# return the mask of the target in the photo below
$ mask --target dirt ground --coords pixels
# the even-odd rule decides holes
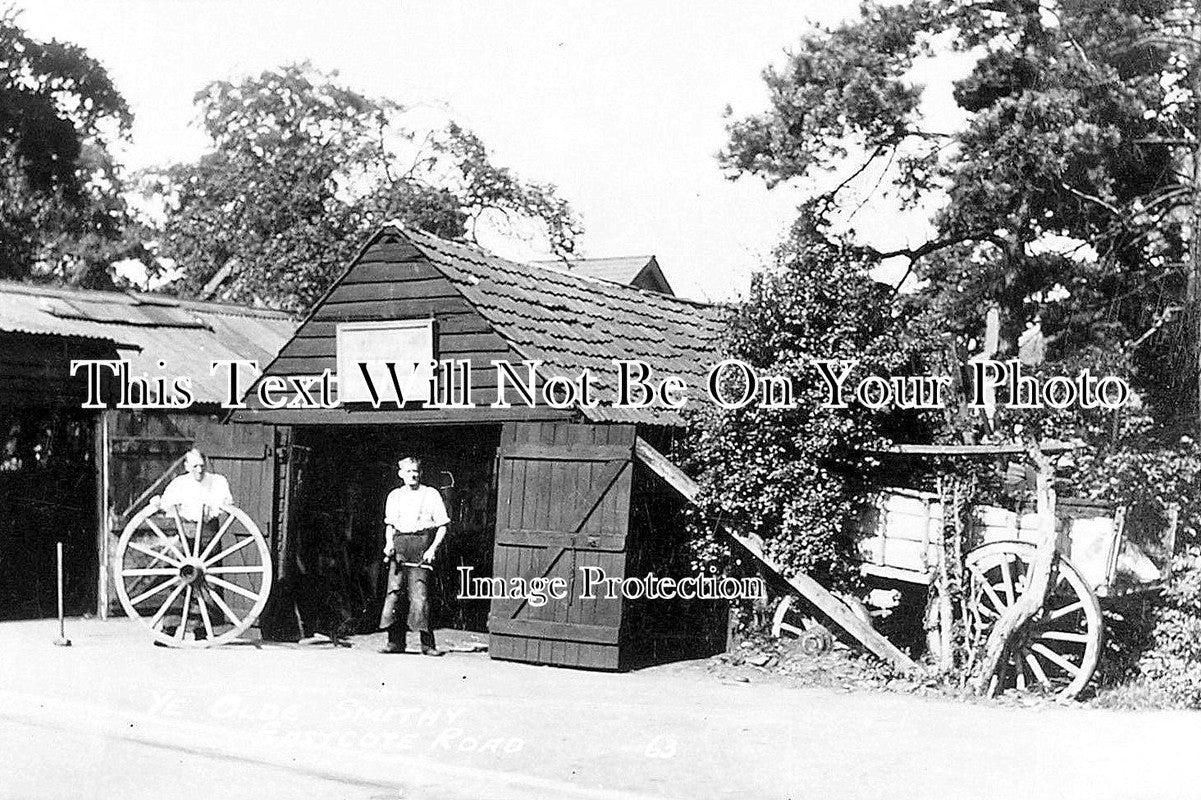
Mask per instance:
[[[798,675],[753,662],[762,654],[674,664],[621,674],[541,667],[490,660],[474,635],[443,637],[452,652],[442,659],[377,654],[380,637],[355,637],[352,647],[238,644],[192,652],[154,647],[136,623],[71,620],[72,648],[53,647],[56,625],[49,621],[0,624],[0,798],[149,798],[272,797],[377,800],[384,798],[835,798],[1100,798],[1199,798],[1193,766],[1201,716],[1183,712],[1122,712],[1049,704],[1029,708],[953,700],[918,689],[881,692],[849,680],[836,655],[796,666]]]

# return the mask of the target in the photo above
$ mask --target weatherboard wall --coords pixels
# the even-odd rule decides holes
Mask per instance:
[[[398,408],[387,400],[376,409],[367,404],[346,405],[333,409],[265,409],[251,390],[246,396],[247,409],[234,414],[234,421],[268,421],[283,424],[479,423],[517,420],[566,418],[568,412],[542,406],[517,405],[509,409],[490,408],[496,397],[496,373],[493,360],[514,362],[523,376],[522,358],[467,301],[448,278],[413,245],[386,231],[373,241],[321,301],[265,371],[263,375],[294,376],[315,376],[327,369],[336,374],[336,331],[339,323],[433,318],[435,322],[435,358],[442,360],[465,360],[471,364],[473,408],[455,409]]]

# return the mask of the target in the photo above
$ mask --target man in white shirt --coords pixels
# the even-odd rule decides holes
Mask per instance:
[[[176,477],[169,483],[160,500],[160,505],[170,514],[174,508],[182,520],[198,522],[202,519],[215,520],[218,508],[223,505],[233,505],[233,499],[228,482],[224,476],[206,471],[206,458],[200,450],[193,448],[186,453],[184,459],[185,474]]]
[[[420,459],[406,456],[398,460],[398,472],[403,484],[389,493],[385,505],[385,539],[383,553],[389,564],[388,582],[380,626],[388,630],[388,646],[381,652],[400,653],[406,650],[406,629],[419,631],[422,653],[431,656],[443,656],[436,646],[429,619],[428,585],[433,561],[446,534],[449,520],[441,495],[434,488],[420,484]],[[407,615],[401,612],[407,599]]]
[[[179,517],[181,538],[185,553],[194,551],[201,554],[219,530],[219,507],[235,504],[228,482],[224,476],[207,471],[207,460],[199,449],[193,448],[184,455],[185,474],[177,476],[168,484],[162,496],[151,500],[170,515]],[[177,629],[182,608],[182,600],[164,617],[163,632],[172,636]],[[199,625],[193,632],[197,639],[206,638],[206,630]],[[214,620],[225,618],[219,611],[213,610]],[[201,527],[199,543],[195,540],[198,523]]]

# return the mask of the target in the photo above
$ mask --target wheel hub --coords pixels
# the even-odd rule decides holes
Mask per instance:
[[[204,563],[196,559],[188,559],[179,567],[179,577],[184,583],[195,584],[202,580],[204,576]]]

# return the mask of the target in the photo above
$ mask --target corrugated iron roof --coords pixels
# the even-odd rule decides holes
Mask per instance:
[[[263,368],[295,332],[297,324],[285,313],[230,304],[190,301],[152,294],[71,289],[0,281],[0,331],[105,340],[113,342],[122,358],[129,360],[132,374],[191,376],[195,402],[218,403],[224,399],[224,377],[210,375],[211,360],[256,360]]]
[[[718,345],[726,313],[722,307],[591,279],[568,272],[514,263],[473,247],[453,243],[414,229],[392,225],[452,281],[465,297],[524,358],[543,360],[543,378],[558,374],[573,380],[586,368],[592,373],[601,407],[582,410],[593,421],[679,424],[682,420],[679,412],[655,406],[647,408],[613,408],[618,373],[613,359],[643,359],[653,370],[652,379],[678,375],[688,385],[688,403],[708,402],[703,393],[708,371],[718,359]]]

